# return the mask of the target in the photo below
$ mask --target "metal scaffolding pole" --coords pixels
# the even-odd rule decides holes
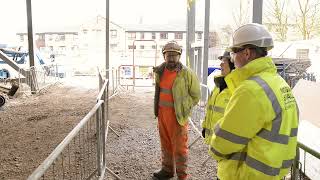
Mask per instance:
[[[196,48],[197,52],[197,57],[195,63],[196,63],[195,65],[197,66],[195,66],[197,69],[197,73],[199,80],[200,81],[201,81],[203,73],[201,72],[202,70],[202,57],[203,59],[202,51],[202,47],[198,47],[200,48]]]
[[[29,63],[30,67],[34,67],[34,52],[33,35],[33,31],[32,14],[32,7],[31,0],[26,0],[27,14],[27,20],[28,38],[28,47],[29,59]],[[33,81],[30,81],[31,92],[34,93],[35,91],[35,85]],[[32,76],[34,72],[32,70],[31,72]]]
[[[253,23],[257,23],[262,24],[262,14],[263,0],[253,0],[253,10],[252,21]]]
[[[110,73],[109,68],[109,0],[106,0],[106,79],[109,79],[109,71]]]
[[[205,16],[204,33],[204,43],[203,48],[204,46],[203,53],[203,71],[202,76],[203,74],[202,80],[202,84],[203,84],[207,85],[208,67],[208,61],[209,39],[209,34],[210,16],[210,0],[206,0],[205,3]]]
[[[191,46],[195,41],[195,1],[187,1],[189,2],[187,10],[187,30],[186,51],[186,56],[188,61],[189,59],[190,67],[193,71],[195,67],[194,56],[194,50]]]

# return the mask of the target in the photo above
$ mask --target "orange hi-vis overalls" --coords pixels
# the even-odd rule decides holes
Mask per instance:
[[[170,173],[174,174],[174,161],[175,163],[177,177],[182,180],[187,178],[187,164],[188,150],[187,146],[188,138],[188,124],[181,126],[178,122],[176,118],[174,107],[174,101],[172,93],[172,89],[174,81],[176,77],[177,73],[176,71],[170,71],[165,68],[162,76],[160,80],[160,96],[159,100],[158,123],[160,136],[162,157],[162,168],[166,171]]]

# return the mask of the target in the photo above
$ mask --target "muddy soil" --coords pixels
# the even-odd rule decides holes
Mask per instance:
[[[10,99],[8,103],[0,110],[0,180],[13,180],[26,179],[63,139],[82,118],[88,113],[95,103],[95,98],[98,92],[94,89],[89,89],[69,87],[61,85],[56,85],[39,94],[22,98]],[[106,152],[107,154],[107,166],[123,179],[133,179],[144,180],[152,179],[152,172],[160,168],[160,152],[159,135],[157,127],[157,120],[153,115],[153,89],[137,89],[134,91],[124,91],[111,99],[109,104],[110,108],[110,126],[119,133],[120,137],[118,137],[111,131],[108,132]],[[216,179],[215,161],[211,159],[202,167],[202,162],[208,157],[207,152],[207,146],[203,145],[202,139],[192,146],[189,152],[189,167],[190,179],[208,180]],[[197,135],[190,125],[189,130],[189,143],[198,137]],[[108,172],[105,179],[115,179]]]
[[[1,108],[0,113],[0,180],[11,180],[26,179],[63,139],[72,129],[86,114],[92,108],[95,103],[96,90],[92,90],[70,87],[65,87],[60,84],[49,88],[37,95],[27,96],[11,99]]]

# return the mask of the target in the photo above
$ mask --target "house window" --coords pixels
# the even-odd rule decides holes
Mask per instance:
[[[144,45],[140,45],[140,49],[144,49],[145,46]]]
[[[128,34],[128,38],[131,39],[136,39],[136,33],[135,32],[131,32],[129,33]]]
[[[117,36],[117,30],[110,30],[111,38],[116,38]]]
[[[128,49],[136,49],[136,46],[130,45],[128,45]]]
[[[152,35],[152,39],[156,39],[156,33],[153,32]]]
[[[113,49],[117,47],[117,44],[110,44],[111,49]]]
[[[145,37],[144,38],[144,33],[141,33],[140,35],[140,39],[144,39]]]
[[[87,29],[83,29],[83,34],[87,34],[88,32],[88,30]]]
[[[308,59],[309,57],[309,49],[297,49],[296,52],[296,58],[299,59]]]
[[[183,39],[183,33],[175,33],[175,39]]]
[[[202,39],[202,33],[198,32],[197,35],[197,39],[200,40]]]
[[[156,45],[152,45],[152,49],[156,49]]]
[[[37,37],[41,40],[45,40],[45,35],[43,34],[39,34],[39,37]]]
[[[20,41],[23,42],[24,40],[24,35],[20,35]]]
[[[50,35],[46,35],[48,36],[48,40],[51,41],[53,40],[53,38],[51,34]]]
[[[57,36],[56,41],[65,41],[65,35],[58,35],[58,38]]]
[[[168,39],[168,33],[160,33],[160,39]]]

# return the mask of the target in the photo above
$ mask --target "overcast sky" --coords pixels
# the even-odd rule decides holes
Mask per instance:
[[[136,24],[140,21],[146,24],[150,24],[185,23],[187,7],[186,0],[110,0],[110,20],[120,25],[127,24]],[[99,14],[105,16],[106,12],[106,0],[32,0],[33,20],[35,33],[39,27],[50,27],[57,26],[61,27],[77,25]],[[26,0],[1,0],[1,9],[0,14],[2,25],[0,31],[0,43],[12,39],[16,33],[26,29],[27,25],[26,8]],[[211,0],[211,28],[217,24],[233,24],[232,11],[239,6],[239,0]],[[197,25],[203,25],[204,15],[204,6],[205,0],[196,0],[196,13]]]

